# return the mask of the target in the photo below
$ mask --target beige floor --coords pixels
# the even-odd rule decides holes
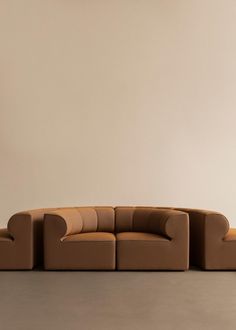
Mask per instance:
[[[31,330],[55,329],[72,330],[76,329],[85,330],[109,329],[114,330],[178,329],[185,330],[236,329],[236,272],[206,272],[195,270],[185,272],[46,272],[40,271],[18,272],[0,272],[0,330]]]

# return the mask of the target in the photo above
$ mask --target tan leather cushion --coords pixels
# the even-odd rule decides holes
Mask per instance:
[[[0,241],[11,241],[13,240],[7,229],[3,228],[5,229],[0,229]]]
[[[136,232],[121,232],[123,233],[118,233],[116,236],[117,240],[122,241],[160,241],[168,241],[168,239],[160,235],[148,233]]]
[[[94,232],[98,231],[103,232],[107,231],[108,232],[114,232],[115,221],[114,216],[114,209],[111,207],[79,207],[75,209],[78,211],[78,218],[80,217],[82,220],[82,227],[81,232],[85,233],[86,232]]]
[[[150,233],[132,232],[125,232],[116,234],[117,242],[117,269],[124,270],[143,270],[166,269],[175,269],[176,266],[174,261],[177,256],[178,258],[178,253],[171,249],[172,245],[171,240],[155,234]]]
[[[114,234],[103,232],[93,232],[91,233],[82,233],[68,236],[58,243],[50,242],[51,244],[47,250],[47,254],[45,260],[45,269],[56,269],[101,270],[111,270],[115,269],[116,259],[116,240]]]
[[[93,232],[89,233],[82,233],[68,236],[63,239],[63,242],[72,241],[94,241],[115,241],[116,239],[114,235],[115,234],[104,232]]]
[[[114,233],[115,227],[115,212],[113,207],[95,207],[95,208],[97,215],[97,231],[102,232],[110,232]]]
[[[230,228],[224,239],[226,241],[233,241],[235,240],[236,242],[236,228]]]
[[[152,212],[153,212],[154,208],[152,207],[116,207],[115,210],[115,216],[116,220],[115,222],[116,228],[116,232],[126,232],[130,231],[141,232],[148,232],[149,230],[149,217]]]

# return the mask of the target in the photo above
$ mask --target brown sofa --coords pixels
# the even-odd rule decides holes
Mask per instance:
[[[6,228],[0,230],[0,269],[4,270],[31,269],[37,265],[42,264],[43,258],[43,220],[45,212],[44,208],[39,210],[34,210],[17,213],[11,217]],[[49,211],[54,209],[48,209]]]
[[[189,261],[189,237],[188,214],[177,210],[163,210],[150,207],[80,207],[76,208],[65,208],[46,212],[44,222],[44,263],[45,269],[52,269],[111,270],[117,269],[124,270],[184,270],[188,269]]]
[[[43,259],[43,220],[45,214],[44,239],[45,269],[166,269],[188,269],[188,214],[190,221],[190,264],[206,269],[218,270],[229,269],[236,270],[236,229],[229,228],[228,220],[222,214],[211,211],[181,208],[121,207],[85,207],[79,208],[40,209],[22,212],[13,215],[9,221],[6,229],[0,229],[0,269],[31,269],[37,265],[42,265]]]
[[[209,270],[236,270],[236,229],[230,227],[227,218],[222,214],[212,211],[181,208],[175,208],[178,210],[189,213],[190,223],[190,264]]]

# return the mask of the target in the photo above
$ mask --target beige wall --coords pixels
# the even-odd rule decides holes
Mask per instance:
[[[5,224],[12,213],[23,209],[52,206],[100,204],[120,204],[175,205],[221,210],[236,226],[236,16],[236,0],[230,0],[90,0],[22,0],[0,0],[0,200],[1,224]]]

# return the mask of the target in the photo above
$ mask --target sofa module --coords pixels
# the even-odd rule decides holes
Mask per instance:
[[[8,222],[7,228],[0,229],[0,270],[18,270],[31,269],[37,265],[42,265],[43,261],[43,221],[45,209],[38,209],[29,211],[19,212],[12,216]]]
[[[111,270],[115,269],[116,239],[114,233],[115,220],[114,215],[114,209],[111,207],[80,207],[78,208],[66,208],[59,210],[46,213],[44,221],[44,265],[45,269],[67,269],[71,270],[75,269],[86,270]]]
[[[117,269],[124,270],[187,270],[189,267],[189,223],[188,214],[181,211],[139,207],[118,207],[115,209],[116,219],[117,257]]]
[[[236,270],[236,229],[230,227],[229,222],[225,216],[217,212],[211,211],[194,209],[178,208],[178,210],[189,213],[190,225],[190,264],[208,270]]]
[[[54,210],[46,213],[44,221],[44,263],[45,269],[109,270],[113,270],[116,268],[122,270],[156,270],[163,269],[176,270],[184,270],[188,269],[189,256],[189,239],[188,214],[180,211],[172,210],[158,210],[153,207],[77,207]]]

